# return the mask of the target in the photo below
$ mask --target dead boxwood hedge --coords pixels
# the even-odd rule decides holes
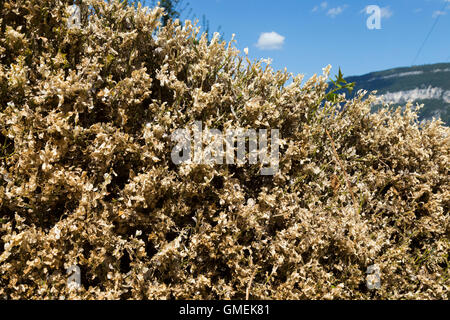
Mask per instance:
[[[265,61],[250,61],[230,43],[220,41],[216,34],[209,42],[190,21],[159,26],[163,9],[127,5],[126,1],[81,0],[81,27],[68,27],[67,1],[53,0],[0,1],[0,297],[8,299],[144,299],[259,299],[449,299],[449,129],[437,120],[419,124],[415,107],[384,108],[371,115],[370,106],[376,98],[363,92],[350,101],[342,93],[334,103],[326,100],[329,67],[324,69],[324,75],[303,81],[303,77],[272,69]],[[275,176],[259,176],[259,165],[237,165],[173,164],[170,157],[173,146],[170,136],[174,130],[191,126],[196,120],[211,128],[279,128],[282,141],[279,170]],[[381,289],[369,291],[366,286],[366,268],[374,263],[380,267]],[[68,288],[66,270],[75,264],[81,268],[81,288]]]

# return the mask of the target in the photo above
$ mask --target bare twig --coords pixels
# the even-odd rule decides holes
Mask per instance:
[[[337,153],[334,141],[329,133],[327,129],[325,129],[326,132],[328,136],[331,141],[333,151],[336,158],[344,174],[344,177],[346,181],[347,185],[348,188],[351,195],[352,199],[356,212],[358,212],[358,205],[352,189],[351,186],[347,173],[344,166],[339,157],[338,153]]]
[[[249,300],[249,297],[250,289],[252,285],[253,280],[257,270],[255,269],[251,276],[249,283],[246,290],[246,300]]]

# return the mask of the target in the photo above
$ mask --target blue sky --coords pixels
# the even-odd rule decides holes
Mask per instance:
[[[392,68],[411,65],[418,51],[435,22],[439,20],[414,64],[425,64],[450,61],[450,0],[393,0],[389,1],[373,0],[330,0],[326,1],[308,0],[188,0],[193,13],[200,18],[204,14],[210,22],[210,30],[215,31],[219,25],[227,41],[234,32],[237,46],[241,50],[248,47],[250,59],[271,58],[275,69],[286,69],[295,74],[302,73],[308,77],[322,72],[322,68],[329,64],[333,66],[333,75],[341,67],[345,76],[356,75]],[[365,11],[367,5],[378,5],[382,10],[381,29],[368,30],[366,22],[369,16]],[[181,18],[186,18],[187,12]]]

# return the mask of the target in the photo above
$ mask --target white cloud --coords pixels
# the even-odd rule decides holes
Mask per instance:
[[[381,17],[387,19],[391,17],[392,17],[393,13],[394,12],[390,9],[389,5],[388,7],[385,7],[381,8]]]
[[[347,6],[348,5],[343,5],[345,6],[340,6],[333,8],[331,8],[327,11],[327,15],[333,18],[340,14],[344,11]]]
[[[381,18],[387,19],[393,16],[394,12],[391,10],[389,6],[385,7],[380,8],[381,12]],[[367,6],[361,10],[360,13],[364,14],[368,14],[367,11],[368,6]]]
[[[324,10],[328,7],[328,3],[327,2],[323,2],[319,5],[321,6],[317,5],[312,9],[312,12],[317,12],[320,8],[320,10]]]
[[[256,45],[259,48],[263,50],[274,50],[281,49],[284,43],[285,37],[280,35],[276,32],[272,31],[273,32],[265,32],[260,34],[258,41]]]
[[[436,10],[438,11],[434,11],[432,17],[435,18],[442,15],[446,15],[446,12],[444,11]]]

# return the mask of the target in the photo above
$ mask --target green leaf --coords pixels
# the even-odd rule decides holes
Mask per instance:
[[[326,99],[329,101],[334,102],[336,100],[337,94],[336,94],[332,92],[331,92],[328,94]]]
[[[109,66],[114,59],[114,56],[112,54],[108,54],[106,58],[106,66]]]
[[[340,66],[339,69],[339,79],[343,79],[343,75]]]

